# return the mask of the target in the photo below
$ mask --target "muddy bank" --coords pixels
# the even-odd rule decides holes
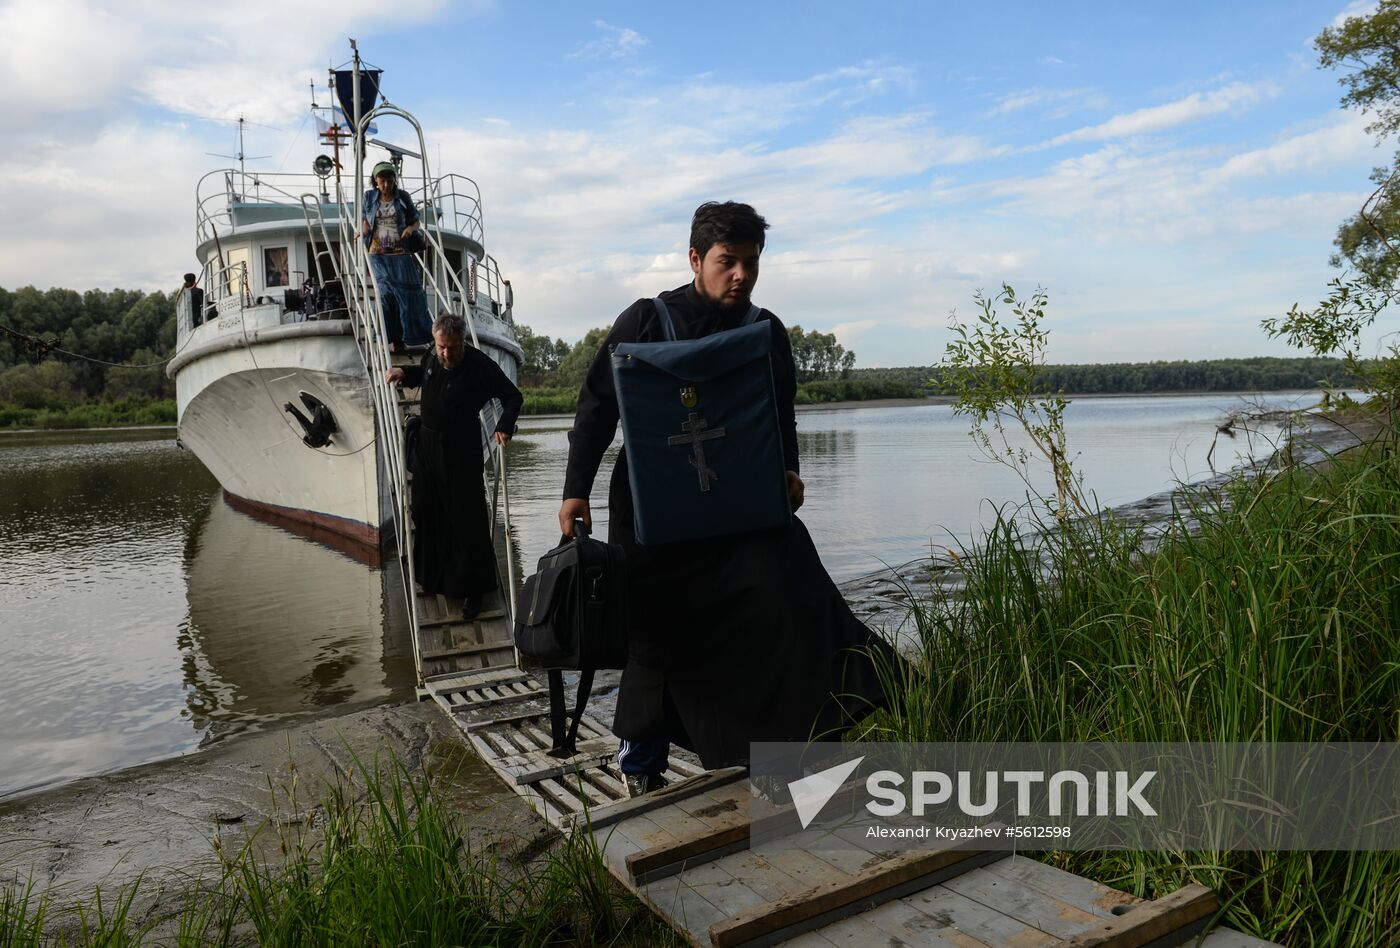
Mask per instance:
[[[53,888],[58,900],[88,899],[96,885],[110,893],[141,878],[142,903],[186,886],[195,878],[217,876],[214,841],[227,851],[237,851],[255,831],[274,821],[299,822],[315,831],[317,806],[331,782],[395,756],[413,775],[431,774],[453,808],[465,817],[474,846],[491,847],[507,855],[527,855],[538,848],[553,832],[463,744],[455,727],[434,703],[412,703],[367,709],[240,738],[190,756],[81,780],[54,790],[0,804],[0,883],[32,877],[37,888]],[[276,846],[276,832],[261,833],[261,845]]]

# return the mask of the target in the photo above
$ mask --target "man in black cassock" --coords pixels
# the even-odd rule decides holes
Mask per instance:
[[[500,399],[503,411],[493,437],[503,446],[512,436],[524,397],[491,357],[466,344],[464,319],[451,314],[438,317],[433,326],[433,345],[417,366],[395,367],[386,371],[386,380],[421,388],[421,419],[406,455],[413,476],[411,500],[415,537],[413,553],[415,577],[424,592],[463,598],[463,618],[470,621],[480,612],[482,597],[498,586],[483,479],[483,449],[478,413],[490,399]]]
[[[889,647],[854,617],[822,565],[807,529],[795,516],[787,527],[647,548],[636,543],[625,453],[620,453],[609,486],[609,540],[622,546],[627,564],[632,622],[629,661],[623,673],[613,730],[623,740],[618,760],[632,795],[661,787],[669,741],[694,750],[708,769],[747,764],[750,742],[832,738],[885,701],[877,665],[893,668],[899,660]],[[695,280],[661,295],[682,340],[738,327],[749,308],[767,224],[748,204],[702,204],[692,222],[689,257]],[[560,521],[564,533],[571,536],[575,517],[592,525],[588,500],[600,462],[620,419],[609,351],[616,343],[663,340],[654,301],[644,298],[619,315],[582,383],[570,444]],[[790,503],[794,511],[803,503],[795,420],[796,378],[787,330],[774,314],[762,310],[772,329],[771,361]]]

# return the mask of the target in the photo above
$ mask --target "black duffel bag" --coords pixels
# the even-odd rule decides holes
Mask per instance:
[[[561,544],[541,557],[536,572],[525,580],[515,616],[514,641],[527,666],[549,670],[553,755],[564,756],[573,754],[578,723],[589,696],[595,670],[624,668],[627,660],[628,633],[625,576],[620,547],[591,538],[581,519],[574,522],[574,538],[561,537]],[[581,672],[574,713],[566,734],[564,728],[563,670],[577,670]]]

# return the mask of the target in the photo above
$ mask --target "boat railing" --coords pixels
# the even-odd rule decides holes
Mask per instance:
[[[473,276],[474,289],[473,296],[478,298],[483,292],[493,303],[491,310],[493,315],[512,326],[511,303],[508,285],[501,276],[498,264],[490,254],[486,254],[482,260],[474,267]]]
[[[331,183],[311,174],[250,172],[231,169],[221,169],[207,173],[201,178],[196,190],[196,238],[201,243],[214,238],[218,225],[230,230],[237,222],[236,211],[246,208],[286,207],[292,210],[302,204],[302,198],[311,191],[325,204],[344,204],[343,188],[337,184],[334,196],[327,189]]]
[[[311,264],[315,271],[317,284],[323,286],[328,282],[322,265],[323,258],[329,262],[333,279],[343,281],[339,259],[328,250],[334,243],[327,228],[324,211],[325,205],[310,194],[303,194],[300,201],[303,216],[308,232],[312,237]],[[336,213],[336,240],[343,246],[346,241],[354,238],[347,215],[343,213]],[[316,249],[318,232],[320,239],[320,247],[325,249]]]
[[[471,239],[484,246],[484,228],[479,187],[475,181],[462,175],[450,174],[431,180],[431,187],[424,189],[425,204],[435,209],[439,221],[446,222],[450,229]]]
[[[308,201],[333,207],[342,215],[352,215],[357,188],[351,179],[344,177],[334,181],[311,174],[274,172],[270,173],[221,169],[206,174],[198,183],[196,198],[196,236],[200,243],[212,239],[216,226],[227,230],[239,223],[241,213],[253,220],[270,208],[282,207],[294,212]],[[400,185],[411,194],[429,220],[484,247],[484,228],[479,187],[472,179],[455,173],[440,178],[401,176]]]
[[[237,261],[225,265],[211,268],[206,292],[209,294],[221,315],[233,310],[241,310],[252,305],[252,298],[247,261]]]

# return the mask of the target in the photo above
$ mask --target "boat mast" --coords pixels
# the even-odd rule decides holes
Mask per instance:
[[[352,93],[353,116],[352,145],[354,156],[354,173],[352,190],[355,196],[355,230],[359,230],[365,211],[363,204],[363,194],[359,183],[364,180],[364,144],[361,120],[360,78],[361,62],[356,38],[349,38],[353,56]]]

